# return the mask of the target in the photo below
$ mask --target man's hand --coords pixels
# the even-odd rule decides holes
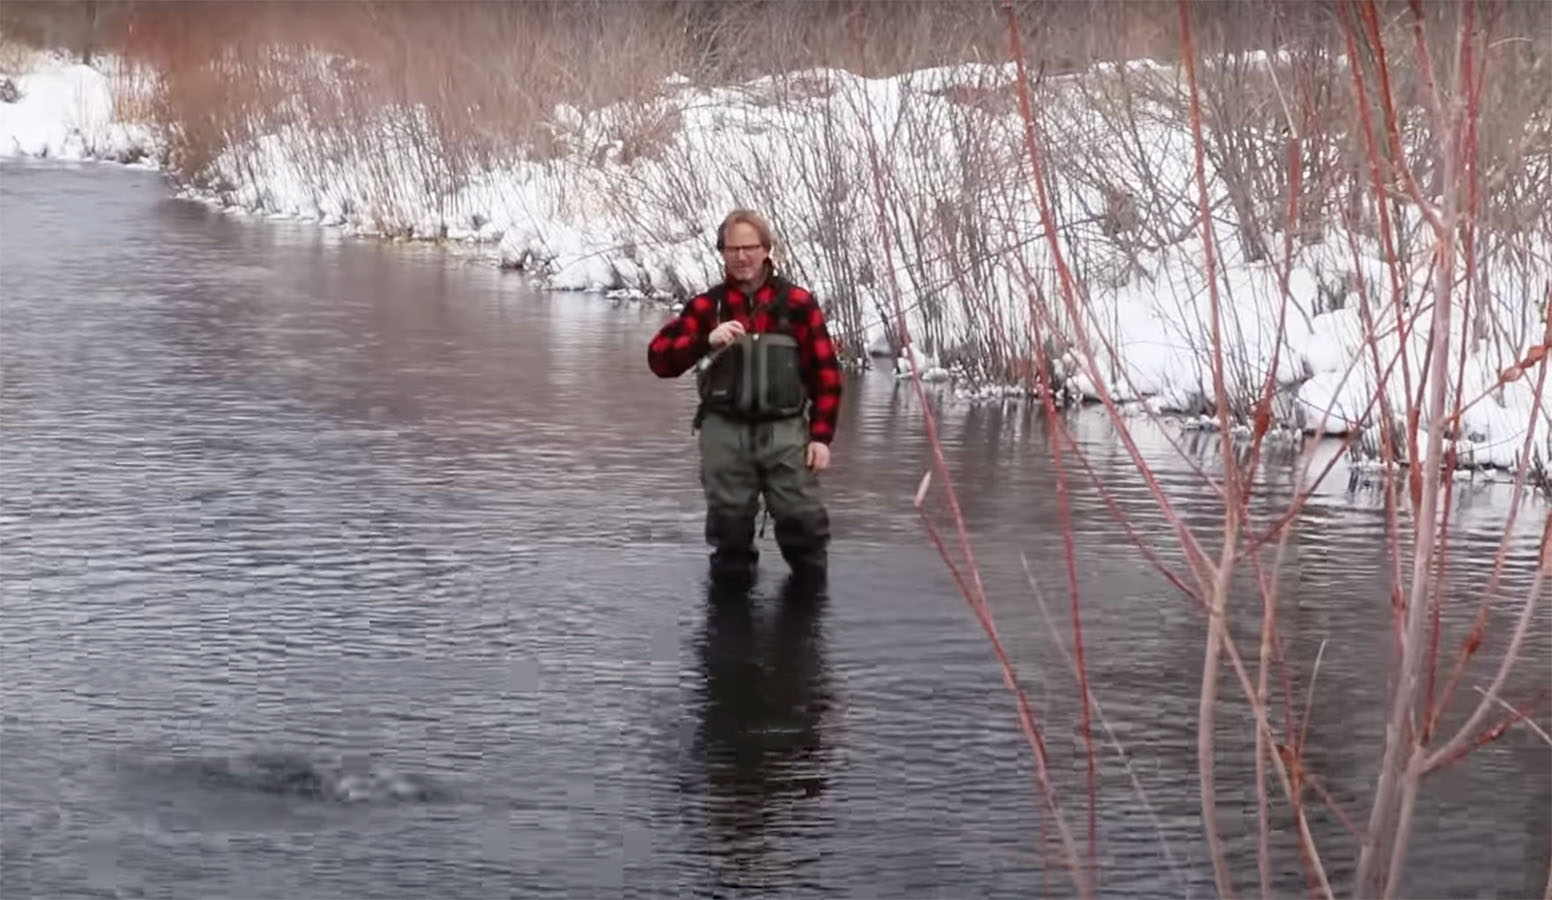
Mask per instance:
[[[825,443],[814,441],[807,444],[806,459],[806,464],[810,470],[816,473],[822,471],[828,467],[830,460],[830,449]]]
[[[745,333],[745,328],[741,323],[735,320],[730,320],[719,325],[710,333],[709,338],[710,345],[714,348],[719,348],[731,343]]]

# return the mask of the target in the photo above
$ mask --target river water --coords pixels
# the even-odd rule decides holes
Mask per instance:
[[[234,219],[171,197],[157,175],[114,167],[7,164],[3,167],[0,453],[4,713],[0,762],[0,893],[7,897],[1022,896],[1070,891],[1031,778],[1032,760],[993,654],[910,504],[930,455],[913,392],[876,372],[852,380],[827,486],[837,538],[828,597],[792,596],[775,552],[748,604],[708,604],[687,383],[653,379],[643,354],[663,311],[597,297],[534,294],[515,277],[445,250],[359,241],[298,223]],[[1072,494],[1087,671],[1127,765],[1098,733],[1098,868],[1106,896],[1206,896],[1213,891],[1198,809],[1195,739],[1203,618],[1149,567],[1092,489]],[[1384,521],[1378,492],[1340,479],[1321,491],[1291,542],[1281,578],[1280,621],[1294,693],[1313,696],[1305,764],[1348,816],[1363,822],[1379,751],[1389,636]],[[1081,850],[1088,840],[1077,690],[1026,576],[1025,559],[1064,637],[1072,630],[1046,427],[1023,406],[946,406],[941,433],[1001,632],[1039,713],[1062,801]],[[1519,727],[1425,785],[1407,878],[1410,891],[1443,896],[1539,896],[1548,869],[1552,752]],[[1226,670],[1217,767],[1221,824],[1243,892],[1256,893],[1254,772],[1243,698]],[[1508,493],[1490,485],[1461,491],[1445,633],[1457,639],[1477,604]],[[1168,550],[1168,531],[1101,415],[1073,420],[1096,468],[1142,531]],[[1315,795],[1312,822],[1339,890],[1350,883],[1357,844]],[[1215,509],[1188,465],[1160,463],[1159,476],[1192,525],[1211,532]],[[1548,680],[1552,630],[1540,616],[1506,695],[1524,702]],[[1285,804],[1274,784],[1274,883],[1283,896],[1304,892]],[[1495,634],[1527,587],[1542,504],[1510,553]],[[1272,468],[1259,507],[1286,504],[1287,476]],[[1472,667],[1456,707],[1473,700],[1484,669]],[[1145,450],[1167,460],[1163,435],[1141,431]],[[1247,583],[1235,603],[1259,603]]]

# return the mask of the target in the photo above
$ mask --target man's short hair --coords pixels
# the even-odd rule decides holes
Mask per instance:
[[[727,215],[717,230],[716,248],[720,251],[724,249],[727,230],[735,224],[745,224],[754,228],[759,236],[762,246],[769,252],[773,246],[772,231],[765,218],[755,211],[748,209],[735,209]]]

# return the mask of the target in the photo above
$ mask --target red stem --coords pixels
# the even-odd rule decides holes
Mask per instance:
[[[1376,209],[1383,249],[1392,287],[1392,303],[1397,319],[1397,336],[1401,351],[1401,366],[1405,396],[1412,395],[1412,379],[1408,354],[1406,350],[1409,333],[1403,314],[1402,278],[1399,271],[1393,233],[1389,217],[1387,192],[1378,150],[1373,134],[1373,125],[1368,105],[1368,94],[1354,34],[1345,3],[1339,3],[1338,8],[1346,42],[1350,70],[1354,83],[1354,97],[1360,118],[1365,147],[1376,197]],[[1415,417],[1408,422],[1408,462],[1414,462],[1418,459]],[[1383,438],[1387,443],[1389,427],[1394,420],[1388,397],[1381,394],[1381,413],[1387,434]],[[1415,470],[1408,476],[1414,505],[1420,490]],[[1388,73],[1382,64],[1380,68],[1381,79],[1388,85]],[[1377,49],[1383,62],[1383,46]]]
[[[1097,770],[1092,738],[1090,691],[1085,662],[1078,585],[1076,571],[1076,552],[1068,495],[1068,480],[1063,460],[1062,441],[1059,437],[1051,442],[1054,467],[1057,475],[1056,486],[1072,618],[1075,664],[1082,699],[1081,732],[1085,749],[1086,767],[1089,885],[1097,884],[1095,868],[1097,861]],[[1040,381],[1045,382],[1049,368],[1043,343],[1036,328],[1038,317],[1031,294],[1029,321]],[[1011,51],[1019,69],[1020,92],[1024,89],[1023,57],[1012,7],[1008,4]],[[1039,391],[1047,420],[1054,423],[1058,418],[1050,385],[1045,383]]]
[[[1070,869],[1079,894],[1086,896],[1092,891],[1091,882],[1080,869],[1055,789],[1050,777],[1047,754],[1037,718],[1002,646],[986,598],[985,590],[937,431],[936,420],[922,385],[898,287],[892,275],[888,280],[901,346],[905,348],[911,367],[913,387],[920,404],[937,474],[943,481],[944,493],[969,570],[969,582],[956,572],[956,581],[987,636],[1002,669],[1005,683],[1015,697],[1020,724],[1035,754],[1037,778],[1044,799],[1056,822]],[[894,273],[890,239],[887,232],[889,220],[882,171],[872,127],[872,107],[867,108],[867,144],[875,198],[878,206],[879,227],[886,232],[882,237],[887,272]],[[950,561],[942,541],[933,528],[929,532],[946,561]]]
[[[1462,642],[1454,667],[1441,696],[1429,711],[1426,726],[1431,733],[1449,704],[1468,663],[1482,642],[1490,611],[1491,602],[1502,575],[1503,566],[1509,550],[1513,528],[1520,511],[1525,481],[1528,475],[1532,444],[1537,424],[1537,410],[1541,409],[1549,369],[1552,365],[1552,354],[1542,357],[1532,398],[1530,419],[1526,424],[1526,432],[1523,439],[1504,528],[1473,624]],[[1552,316],[1548,316],[1544,331],[1546,342],[1552,346]],[[1548,288],[1548,299],[1552,302],[1552,288]]]
[[[1068,479],[1063,461],[1062,436],[1056,434],[1051,442],[1053,463],[1056,473],[1056,488],[1073,627],[1075,666],[1082,700],[1081,725],[1087,764],[1089,877],[1092,884],[1097,884],[1094,868],[1097,858],[1097,774],[1092,741],[1090,691],[1085,661],[1076,567],[1076,552],[1068,493]],[[1052,387],[1047,378],[1049,367],[1044,345],[1035,329],[1037,315],[1034,309],[1034,295],[1030,293],[1030,325],[1037,363],[1037,388],[1048,423],[1058,423],[1059,416],[1054,404]]]
[[[1452,149],[1450,164],[1459,166],[1468,174],[1470,197],[1461,224],[1465,268],[1460,339],[1454,388],[1455,410],[1451,417],[1457,442],[1463,428],[1464,378],[1473,308],[1474,264],[1472,241],[1475,200],[1475,127],[1477,104],[1472,85],[1472,31],[1474,20],[1474,3],[1467,2],[1464,8],[1463,37],[1460,50],[1460,70],[1467,102],[1464,145],[1457,143]],[[1427,712],[1420,740],[1425,743],[1431,738],[1433,722],[1434,694],[1438,668],[1444,582],[1448,568],[1449,552],[1449,523],[1453,507],[1454,490],[1446,491],[1441,521],[1440,546],[1431,601],[1432,617],[1426,690],[1424,702]],[[1447,456],[1448,478],[1457,468],[1457,453],[1453,444]],[[1415,22],[1421,42],[1421,9],[1413,4]],[[1451,128],[1450,135],[1459,134],[1459,129]]]
[[[1225,491],[1223,544],[1209,596],[1210,609],[1198,717],[1198,762],[1202,813],[1217,888],[1221,896],[1232,896],[1235,892],[1223,841],[1217,827],[1213,737],[1218,676],[1227,624],[1225,620],[1230,577],[1239,528],[1239,473],[1232,442],[1230,418],[1223,376],[1222,333],[1210,201],[1207,191],[1200,105],[1187,0],[1180,0],[1177,4],[1190,99],[1190,119],[1193,137],[1194,165],[1199,197],[1204,259],[1212,321],[1214,394],[1219,418]]]
[[[1501,721],[1480,733],[1469,741],[1450,753],[1430,761],[1424,771],[1430,773],[1445,768],[1458,762],[1474,750],[1499,739],[1511,727],[1518,722],[1530,717],[1532,710],[1539,705],[1548,692],[1544,690],[1537,694],[1531,702],[1522,706],[1511,706],[1512,711]]]
[[[1097,371],[1077,298],[1078,290],[1057,238],[1057,228],[1045,187],[1038,141],[1035,136],[1034,120],[1028,95],[1026,70],[1017,32],[1016,16],[1011,0],[1004,0],[1015,58],[1019,107],[1024,126],[1025,145],[1030,159],[1032,180],[1043,229],[1059,279],[1063,302],[1073,324],[1074,338],[1086,363],[1100,399],[1125,448],[1166,518],[1174,529],[1193,568],[1203,573],[1212,565],[1195,537],[1179,517],[1138,448],[1111,395],[1105,378]]]

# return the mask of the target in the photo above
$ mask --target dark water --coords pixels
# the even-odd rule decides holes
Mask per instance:
[[[1069,891],[1032,785],[1030,756],[993,657],[909,502],[930,459],[911,391],[873,374],[852,383],[829,486],[838,541],[828,599],[784,596],[780,567],[769,568],[750,607],[707,605],[687,384],[655,381],[644,367],[644,342],[663,314],[594,297],[532,295],[513,278],[438,251],[351,241],[305,226],[228,219],[169,198],[155,176],[112,168],[6,165],[2,170],[0,456],[4,713],[0,762],[0,892],[5,896],[311,897],[776,895],[1021,897]],[[1142,804],[1105,738],[1099,737],[1099,863],[1106,895],[1177,896],[1212,893],[1198,812],[1194,734],[1203,619],[1152,571],[1090,489],[1073,494],[1086,657],[1095,692],[1151,805]],[[1305,762],[1349,815],[1362,822],[1378,755],[1388,638],[1383,518],[1377,494],[1336,481],[1321,493],[1287,551],[1279,620],[1300,705],[1322,646]],[[1071,633],[1054,482],[1040,419],[1015,406],[944,409],[943,437],[1002,633],[1035,701],[1074,834],[1085,839],[1084,770],[1074,685],[1024,577],[1024,553],[1064,636]],[[1523,727],[1425,786],[1407,887],[1430,896],[1539,896],[1548,868],[1552,754]],[[1243,699],[1226,669],[1218,765],[1221,824],[1245,892],[1255,893],[1255,793]],[[1463,490],[1445,631],[1456,639],[1475,608],[1506,503],[1503,488]],[[1101,416],[1074,423],[1094,462],[1141,529],[1167,551],[1168,532]],[[1531,505],[1496,608],[1499,628],[1527,587],[1543,505]],[[1317,798],[1309,802],[1324,858],[1340,890],[1351,877],[1356,843]],[[1548,681],[1552,639],[1541,615],[1507,695],[1523,702]],[[1159,471],[1190,523],[1211,531],[1214,507],[1187,466]],[[1304,890],[1283,800],[1274,801],[1275,882],[1283,896]],[[1287,496],[1287,474],[1272,471],[1265,510]],[[1242,626],[1255,618],[1249,583],[1236,594]],[[1162,435],[1143,433],[1148,451],[1166,458]],[[1484,679],[1471,670],[1459,707]]]

